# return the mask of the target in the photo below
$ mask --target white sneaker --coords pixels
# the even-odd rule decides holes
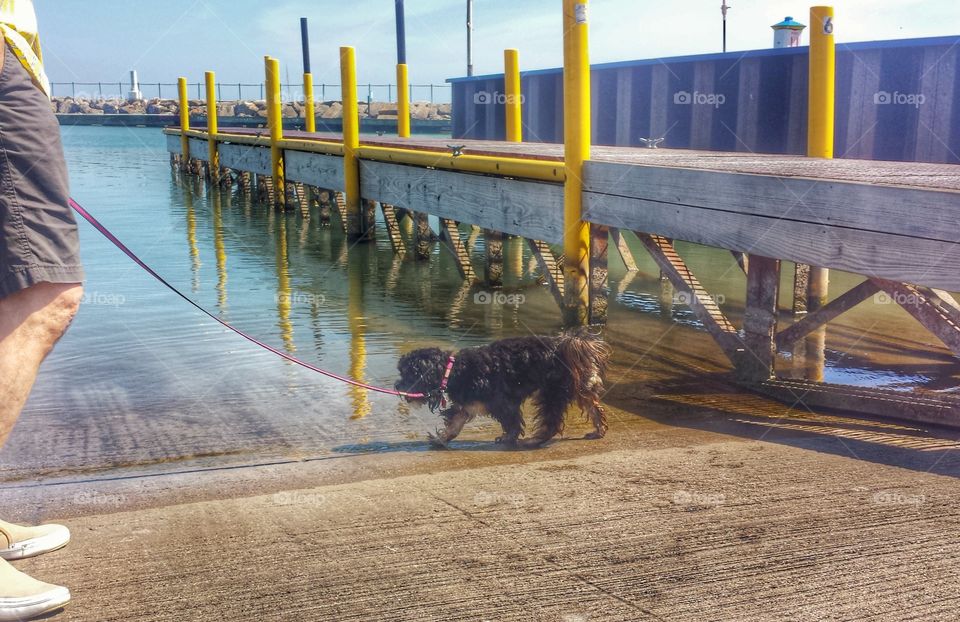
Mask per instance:
[[[30,527],[17,525],[0,521],[0,558],[7,560],[18,560],[57,550],[67,545],[70,539],[70,532],[65,526],[52,524]]]
[[[67,588],[52,585],[38,581],[18,571],[5,561],[0,560],[0,621],[21,621],[28,620],[63,607],[70,601],[71,597]]]

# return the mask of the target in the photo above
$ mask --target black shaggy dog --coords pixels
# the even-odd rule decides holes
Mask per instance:
[[[538,447],[563,431],[565,410],[575,400],[595,428],[584,438],[601,438],[607,430],[606,418],[600,400],[603,390],[603,378],[611,349],[599,338],[581,330],[554,337],[528,337],[504,339],[485,346],[463,349],[455,353],[435,348],[419,349],[404,355],[398,362],[400,378],[395,385],[398,391],[424,393],[429,397],[407,400],[422,403],[438,400],[445,372],[452,355],[454,360],[446,386],[446,406],[439,412],[446,426],[430,437],[433,445],[444,446],[458,435],[466,423],[479,414],[488,414],[500,423],[504,433],[496,441],[510,446]],[[529,397],[534,397],[537,408],[535,431],[525,440],[521,405]]]

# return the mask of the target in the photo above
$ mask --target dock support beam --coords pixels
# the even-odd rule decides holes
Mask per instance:
[[[588,47],[587,0],[563,0],[564,66],[563,72],[565,181],[564,186],[564,281],[565,285],[563,311],[564,323],[568,325],[583,325],[590,322],[588,280],[589,273],[590,225],[582,220],[583,164],[591,155],[590,74]]]
[[[484,275],[486,285],[492,287],[501,287],[503,284],[503,256],[504,234],[494,230],[484,229],[485,249],[485,266]]]
[[[425,260],[430,259],[432,243],[434,239],[433,233],[429,223],[428,214],[421,212],[411,212],[413,221],[414,235],[414,255],[417,260]]]
[[[342,92],[343,141],[344,153],[343,158],[345,191],[344,196],[348,239],[359,239],[363,232],[361,220],[359,165],[356,152],[359,147],[359,118],[357,94],[355,48],[343,45],[340,49],[341,78]]]
[[[279,145],[283,137],[279,68],[279,61],[274,58],[267,56],[265,62],[268,120],[270,132],[271,154],[271,174],[272,192],[271,201],[274,206],[285,207],[286,201],[286,190],[284,178],[283,152]]]
[[[180,137],[181,143],[181,160],[180,162],[181,170],[187,170],[190,162],[189,141],[187,134],[190,128],[190,117],[189,102],[187,92],[187,81],[185,77],[178,77],[178,84],[179,114],[181,133]]]
[[[216,136],[218,131],[218,119],[216,93],[215,75],[213,71],[206,71],[205,76],[207,119],[208,159],[208,172],[211,183],[215,184],[219,183],[220,177],[220,170]]]
[[[776,351],[775,338],[778,316],[778,302],[780,275],[780,260],[754,255],[750,259],[750,268],[747,274],[747,290],[746,305],[743,323],[744,333],[744,349],[740,354],[737,364],[737,375],[739,379],[752,383],[764,382],[774,377],[774,364]]]

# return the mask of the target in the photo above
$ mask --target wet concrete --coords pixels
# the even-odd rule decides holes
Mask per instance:
[[[61,518],[74,530],[75,541],[64,551],[18,564],[37,577],[67,583],[76,599],[58,620],[534,620],[732,620],[949,619],[960,594],[956,564],[960,465],[956,458],[956,433],[810,412],[788,411],[766,400],[719,391],[703,406],[683,402],[681,393],[652,395],[641,403],[624,392],[613,397],[611,434],[599,442],[573,439],[587,427],[571,427],[568,438],[540,451],[512,452],[492,448],[486,427],[475,428],[450,451],[421,451],[422,441],[341,448],[343,454],[316,460],[7,489],[19,518]]]

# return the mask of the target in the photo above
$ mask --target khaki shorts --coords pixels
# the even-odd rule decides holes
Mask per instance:
[[[29,75],[11,49],[7,46],[0,76],[0,299],[38,283],[81,283],[84,277],[79,257],[79,242],[76,222],[68,203],[69,193],[68,178],[58,123],[43,92],[34,85]]]

